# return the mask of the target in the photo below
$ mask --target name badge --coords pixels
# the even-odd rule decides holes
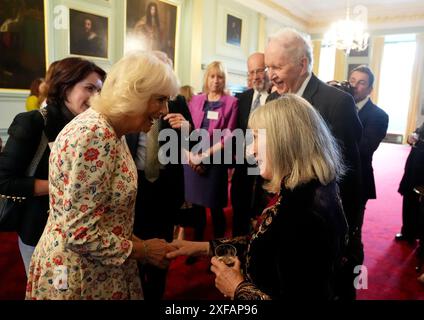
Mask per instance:
[[[207,115],[207,119],[212,120],[218,120],[218,117],[219,113],[215,111],[208,111]]]

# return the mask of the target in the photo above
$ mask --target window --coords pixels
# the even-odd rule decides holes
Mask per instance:
[[[379,88],[378,99],[378,105],[388,113],[389,117],[389,122],[388,133],[404,135],[406,128],[410,100],[412,72],[415,56],[416,42],[415,35],[407,34],[403,35],[386,36],[385,40],[383,57],[381,67]]]
[[[336,53],[335,46],[327,47],[329,46],[322,46],[321,48],[319,62],[318,78],[325,82],[329,81],[334,80],[335,64],[335,55]]]

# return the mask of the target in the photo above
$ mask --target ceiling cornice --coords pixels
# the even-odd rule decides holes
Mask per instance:
[[[309,24],[308,20],[304,19],[297,15],[293,13],[288,9],[282,5],[271,0],[262,0],[261,2],[263,3],[272,9],[277,11],[283,15],[293,20],[302,25],[306,28],[308,28]]]

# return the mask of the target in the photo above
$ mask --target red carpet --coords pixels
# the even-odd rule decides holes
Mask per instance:
[[[363,238],[365,249],[365,265],[368,272],[368,289],[358,291],[358,299],[363,300],[417,300],[424,300],[424,287],[417,282],[416,278],[414,248],[404,243],[398,243],[393,240],[395,233],[399,232],[401,225],[401,198],[397,190],[403,171],[404,164],[410,147],[391,144],[382,144],[374,156],[374,165],[377,187],[377,199],[368,202],[363,230]],[[182,300],[204,300],[223,299],[222,295],[214,288],[214,276],[208,271],[209,259],[201,259],[193,265],[185,265],[185,258],[181,257],[171,264],[165,295],[165,299]],[[23,299],[25,287],[25,276],[17,245],[16,235],[8,233],[0,233],[0,299]],[[228,207],[226,211],[228,226],[230,226],[231,211]],[[206,236],[210,239],[213,231],[208,227]],[[191,235],[189,228],[186,233],[189,239]],[[210,217],[208,217],[208,224],[210,227]]]
[[[373,165],[375,173],[377,192],[377,199],[368,201],[363,229],[363,238],[365,254],[365,260],[364,264],[368,270],[368,290],[358,290],[358,299],[365,300],[378,299],[413,300],[417,299],[424,300],[424,287],[416,279],[418,275],[415,270],[416,260],[414,253],[415,248],[407,244],[394,241],[394,235],[399,232],[402,224],[402,198],[397,191],[403,172],[405,162],[410,150],[409,146],[390,144],[382,144],[375,153]]]

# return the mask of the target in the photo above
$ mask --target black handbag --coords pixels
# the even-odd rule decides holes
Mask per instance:
[[[19,213],[22,201],[25,200],[25,197],[15,197],[0,195],[0,231],[16,231],[18,225],[19,219]]]
[[[8,232],[17,231],[20,218],[20,211],[23,205],[23,201],[26,200],[26,197],[17,196],[13,196],[0,194],[0,231],[4,231]],[[34,156],[26,172],[26,176],[30,177],[34,176],[36,170],[48,143],[48,139],[43,130],[41,138],[40,143]],[[44,107],[40,112],[44,119],[44,124],[46,124],[47,118],[47,111]]]

